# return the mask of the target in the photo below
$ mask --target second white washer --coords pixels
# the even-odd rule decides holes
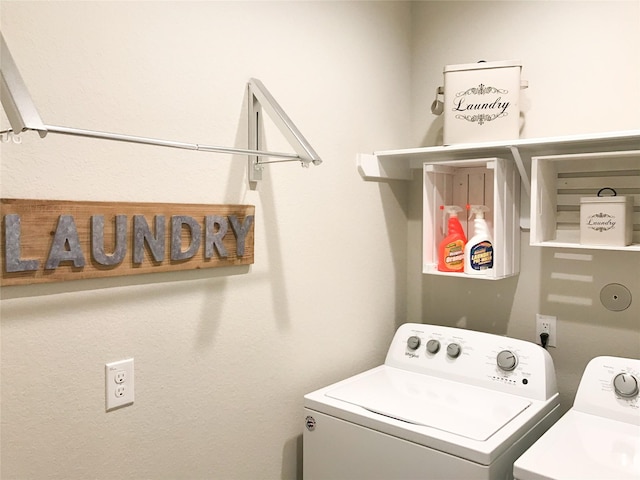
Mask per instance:
[[[625,480],[640,480],[640,398],[639,394],[640,360],[607,356],[593,358],[587,366],[580,382],[573,407],[529,449],[514,463],[514,477],[520,480],[559,480],[563,479],[598,480],[608,479]]]

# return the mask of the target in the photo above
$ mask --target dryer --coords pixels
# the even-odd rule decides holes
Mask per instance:
[[[304,396],[303,471],[305,480],[346,479],[350,480],[435,479],[480,479],[503,480],[512,478],[513,462],[559,418],[559,401],[552,359],[546,350],[532,343],[497,335],[443,326],[408,323],[398,329],[390,345],[384,364]]]
[[[514,476],[520,480],[599,479],[640,480],[640,400],[639,396],[640,360],[607,356],[593,358],[587,365],[580,382],[573,407],[529,449],[514,463]]]

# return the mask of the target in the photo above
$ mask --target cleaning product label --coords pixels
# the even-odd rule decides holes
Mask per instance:
[[[487,241],[483,241],[471,247],[470,254],[470,264],[472,269],[478,271],[493,268],[493,247],[491,242]]]
[[[464,268],[464,244],[461,240],[456,240],[456,241],[446,244],[444,248],[444,260],[446,265],[449,270],[458,271],[462,271]]]

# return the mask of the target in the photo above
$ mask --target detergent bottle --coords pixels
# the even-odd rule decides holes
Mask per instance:
[[[446,218],[448,214],[448,228],[445,238],[440,242],[438,250],[438,270],[444,272],[457,272],[462,273],[464,270],[464,249],[466,242],[466,236],[462,226],[458,218],[458,211],[464,211],[460,207],[453,205],[449,205],[439,207],[444,211],[443,220],[443,231]]]
[[[471,275],[487,275],[493,267],[494,257],[493,243],[490,231],[485,219],[485,213],[490,209],[483,205],[470,205],[466,207],[470,210],[470,218],[475,215],[474,222],[474,229],[473,236],[470,238],[465,246],[464,255],[464,272]]]

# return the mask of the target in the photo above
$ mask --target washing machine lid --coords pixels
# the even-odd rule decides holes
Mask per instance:
[[[350,382],[344,382],[324,394],[328,397],[362,407],[370,412],[417,425],[429,427],[478,441],[485,441],[531,405],[527,399],[461,383],[397,369],[375,369],[368,375],[359,377]]]
[[[584,480],[608,479],[625,480],[638,480],[640,476],[640,426],[576,411],[571,409],[514,463],[514,477],[519,480],[552,480],[572,478]]]

